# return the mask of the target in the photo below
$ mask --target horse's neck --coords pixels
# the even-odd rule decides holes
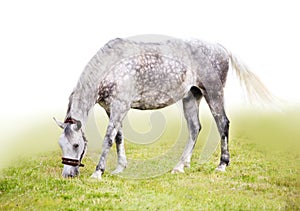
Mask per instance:
[[[81,121],[84,126],[87,121],[89,112],[92,109],[96,102],[98,94],[98,91],[97,86],[94,81],[81,81],[82,79],[81,77],[76,87],[70,96],[69,100],[69,104],[67,113],[66,118],[69,117]]]
[[[99,82],[102,80],[100,79],[103,74],[105,66],[104,63],[106,60],[111,61],[105,57],[105,53],[101,49],[90,61],[85,68],[80,77],[77,85],[70,96],[69,100],[69,104],[67,113],[66,118],[70,117],[77,120],[81,121],[83,125],[87,122],[88,114],[91,109],[95,104],[98,96],[98,90]]]
[[[120,60],[118,53],[115,53],[115,46],[119,47],[125,45],[126,43],[120,39],[116,39],[111,41],[98,51],[95,56],[91,59],[85,68],[81,75],[78,83],[76,87],[70,97],[68,110],[66,118],[71,117],[82,122],[82,124],[86,123],[88,116],[89,112],[96,102],[98,96],[98,92],[99,84],[106,71],[113,65]]]

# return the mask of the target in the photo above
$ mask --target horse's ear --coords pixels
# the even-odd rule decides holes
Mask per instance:
[[[54,120],[60,128],[64,129],[65,128],[65,124],[61,122],[57,121],[55,117],[53,117]]]

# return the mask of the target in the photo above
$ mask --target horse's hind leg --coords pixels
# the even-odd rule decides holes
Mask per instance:
[[[221,152],[220,163],[216,170],[223,171],[225,171],[227,165],[228,167],[230,160],[228,145],[229,121],[224,110],[223,91],[215,91],[211,92],[206,92],[205,91],[204,96],[209,106],[218,128],[219,133],[221,137]]]
[[[123,171],[127,166],[127,161],[125,152],[124,143],[124,139],[122,131],[122,129],[120,128],[116,136],[115,141],[116,139],[116,144],[118,159],[118,163],[117,168],[111,173],[113,174],[117,174]]]
[[[190,162],[193,150],[195,146],[199,132],[200,132],[201,126],[199,120],[199,105],[202,95],[201,91],[197,88],[193,87],[190,92],[189,92],[187,97],[183,98],[182,103],[183,101],[183,108],[189,131],[189,138],[183,153],[180,160],[176,166],[172,171],[172,173],[182,172],[183,173],[184,171],[184,167],[190,167]]]

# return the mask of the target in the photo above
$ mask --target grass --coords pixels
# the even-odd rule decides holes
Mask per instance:
[[[222,173],[214,171],[219,159],[219,149],[214,153],[208,162],[200,164],[199,159],[203,145],[203,138],[201,134],[193,156],[191,168],[186,170],[185,174],[160,173],[155,177],[139,179],[130,179],[125,176],[115,176],[105,173],[101,181],[96,181],[89,178],[94,169],[97,161],[90,153],[84,160],[86,167],[81,169],[80,177],[73,179],[65,179],[61,178],[60,150],[45,152],[29,156],[2,170],[0,177],[0,210],[300,210],[300,156],[299,152],[300,146],[299,139],[300,133],[298,129],[300,122],[295,112],[289,112],[285,114],[273,115],[255,112],[255,114],[243,116],[232,115],[231,120],[232,126],[230,144],[232,161],[226,172]],[[147,159],[147,156],[155,157],[159,150],[165,150],[154,144],[152,148],[126,143],[129,159],[138,159],[138,153],[142,155],[140,159]],[[147,162],[148,170],[154,170],[158,168],[157,163]],[[169,136],[163,137],[168,147]]]

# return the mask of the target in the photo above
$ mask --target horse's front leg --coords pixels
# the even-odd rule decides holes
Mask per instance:
[[[102,151],[98,165],[96,167],[96,171],[92,174],[91,178],[101,179],[103,173],[104,173],[106,166],[106,162],[107,156],[112,145],[117,135],[118,131],[122,131],[121,130],[122,121],[130,107],[122,101],[115,101],[111,106],[111,113],[109,123],[108,125],[106,134],[103,142]],[[120,150],[120,154],[125,154],[125,151],[120,148],[123,148],[119,146],[121,151]],[[118,136],[117,139],[119,138]],[[126,156],[125,159],[126,161]]]
[[[117,131],[116,125],[112,122],[110,122],[108,126],[107,130],[103,143],[102,147],[102,151],[98,165],[96,167],[96,171],[92,174],[91,178],[101,179],[103,173],[104,173],[106,165],[106,162],[107,156],[115,138]]]

